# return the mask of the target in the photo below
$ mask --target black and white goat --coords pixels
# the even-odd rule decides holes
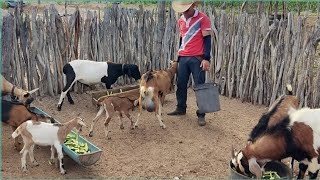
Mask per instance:
[[[272,160],[280,160],[289,157],[291,157],[300,162],[298,179],[303,179],[305,171],[308,171],[310,179],[314,179],[317,177],[320,167],[319,155],[320,151],[320,109],[313,109],[305,108],[298,110],[291,108],[287,117],[271,128],[267,129],[264,134],[256,138],[255,142],[245,145],[247,146],[235,154],[233,149],[233,155],[230,166],[238,170],[237,171],[247,175],[254,175],[258,179],[262,177],[262,169],[263,165]]]
[[[131,79],[131,77],[138,81],[141,77],[141,75],[138,66],[133,64],[118,64],[110,62],[99,62],[87,60],[74,60],[64,65],[63,70],[65,86],[62,91],[57,107],[60,112],[65,96],[67,95],[68,100],[70,104],[75,104],[71,97],[70,92],[69,92],[75,82],[79,81],[81,83],[88,85],[92,85],[100,83],[105,83],[107,89],[110,89],[112,84],[114,84],[121,75],[128,75]]]

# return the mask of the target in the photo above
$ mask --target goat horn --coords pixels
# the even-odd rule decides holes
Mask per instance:
[[[249,160],[249,169],[251,173],[255,175],[257,179],[261,179],[262,175],[262,171],[260,165],[258,164],[256,160]]]
[[[93,99],[97,104],[98,100],[97,99],[93,98]]]
[[[30,94],[31,94],[39,90],[39,88],[35,88],[37,89],[34,89],[30,91],[27,92]]]
[[[233,145],[232,144],[231,150],[232,156],[230,157],[235,158],[235,153]]]

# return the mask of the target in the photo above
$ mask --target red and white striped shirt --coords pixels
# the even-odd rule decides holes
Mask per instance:
[[[184,15],[181,16],[178,21],[178,26],[180,30],[180,35],[182,38],[182,42],[178,52],[179,57],[180,56],[200,56],[204,54],[204,47],[203,40],[202,31],[211,30],[211,23],[209,17],[202,13],[197,10],[195,10],[193,17],[188,18],[190,19],[185,19]]]

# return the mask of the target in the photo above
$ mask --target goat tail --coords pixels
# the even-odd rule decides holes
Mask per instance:
[[[293,95],[292,89],[293,89],[291,85],[292,84],[287,84],[286,87],[287,92],[285,93],[288,95]]]
[[[20,128],[18,127],[12,134],[12,138],[14,139],[20,135]]]

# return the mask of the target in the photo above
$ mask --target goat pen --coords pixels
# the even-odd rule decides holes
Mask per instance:
[[[137,9],[124,8],[117,5],[104,8],[103,13],[88,10],[85,16],[77,10],[70,16],[61,16],[53,5],[41,13],[34,7],[31,14],[25,13],[20,13],[17,9],[3,17],[2,36],[2,61],[4,77],[18,86],[27,89],[40,88],[39,95],[58,95],[63,87],[62,78],[62,68],[65,63],[77,58],[98,61],[112,61],[118,63],[132,63],[138,65],[142,74],[150,69],[167,69],[170,60],[176,59],[179,35],[177,27],[177,15],[170,7],[166,13],[161,13],[157,10],[146,10],[141,6]],[[239,98],[243,101],[268,105],[284,92],[287,83],[292,84],[294,94],[298,96],[302,106],[320,107],[320,61],[316,54],[317,47],[320,40],[320,21],[310,25],[306,23],[308,16],[297,16],[290,12],[287,19],[269,25],[268,14],[254,14],[219,11],[218,13],[211,7],[199,7],[210,17],[214,34],[212,51],[213,55],[209,76],[216,82],[220,84],[220,94],[226,96]],[[128,84],[130,80],[120,77],[117,84]]]

